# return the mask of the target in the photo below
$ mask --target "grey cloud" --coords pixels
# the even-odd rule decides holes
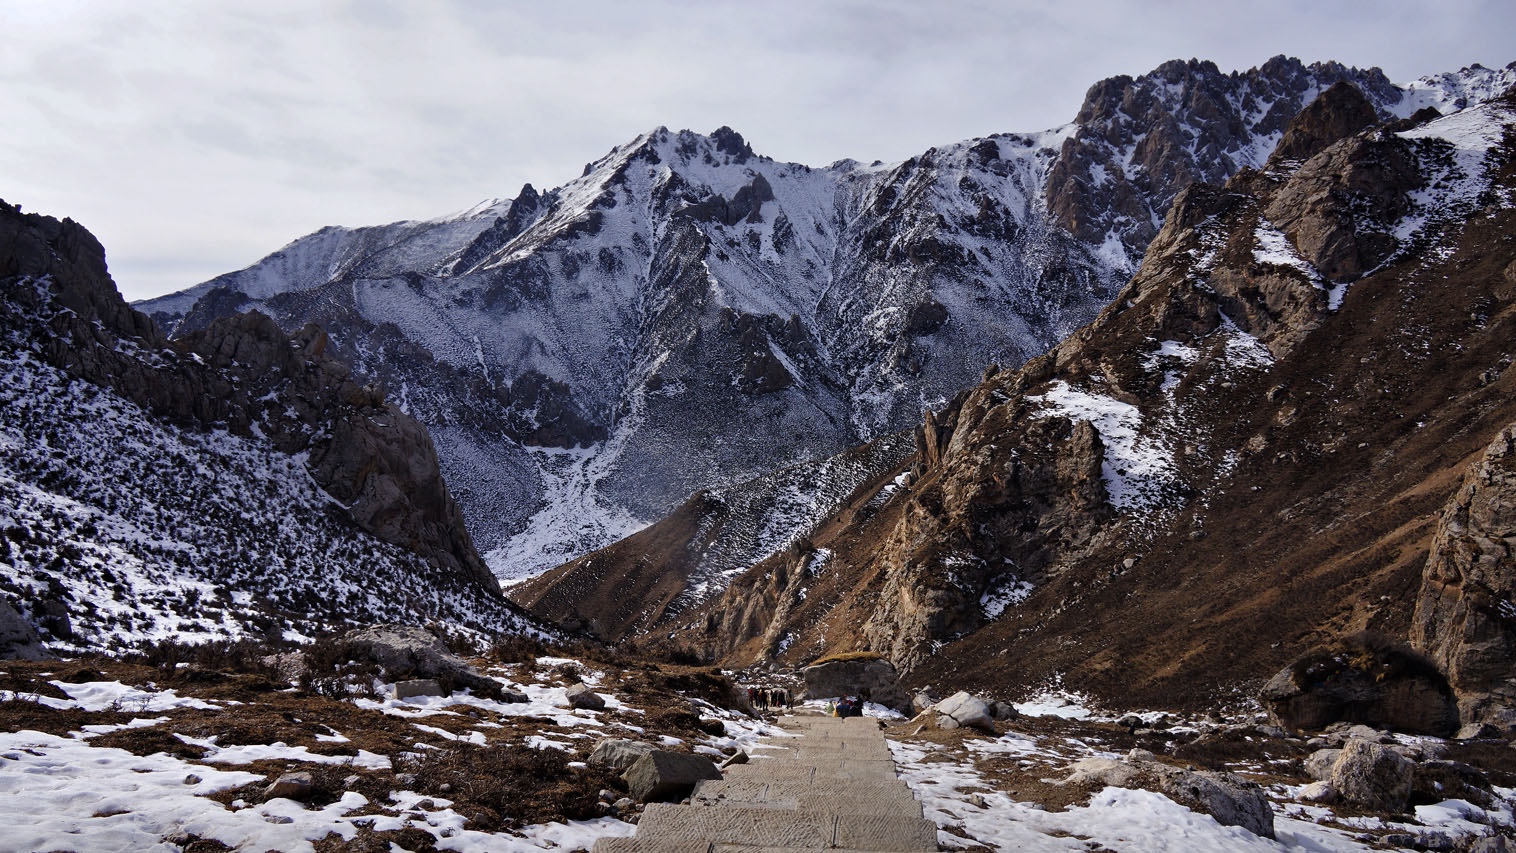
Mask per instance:
[[[1392,79],[1402,80],[1475,62],[1505,63],[1516,6],[1488,0],[1357,2],[1283,0],[1262,12],[1252,3],[986,2],[686,2],[525,4],[454,0],[426,3],[279,0],[247,5],[57,0],[0,7],[0,112],[8,121],[0,152],[0,197],[85,222],[106,242],[117,280],[133,299],[178,288],[246,264],[315,227],[434,216],[514,191],[524,182],[550,187],[576,176],[583,164],[650,127],[737,128],[764,154],[818,165],[842,158],[900,160],[932,145],[996,131],[1041,129],[1071,120],[1088,85],[1107,75],[1144,72],[1167,58],[1209,57],[1225,68],[1248,68],[1278,53],[1383,67]]]

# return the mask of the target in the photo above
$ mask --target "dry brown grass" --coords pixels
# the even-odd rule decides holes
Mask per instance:
[[[851,651],[831,654],[814,660],[812,665],[843,661],[866,660],[883,660],[885,655],[870,651]]]

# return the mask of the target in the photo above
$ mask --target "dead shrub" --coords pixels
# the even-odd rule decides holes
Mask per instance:
[[[454,809],[469,818],[469,828],[485,831],[552,821],[591,819],[600,815],[598,791],[605,788],[625,790],[618,776],[601,768],[569,768],[570,755],[556,749],[457,744],[404,761],[401,770],[413,776],[412,790],[455,801]]]

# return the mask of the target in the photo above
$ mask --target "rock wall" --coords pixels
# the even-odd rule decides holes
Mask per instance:
[[[1491,721],[1516,722],[1516,427],[1515,423],[1501,432],[1465,475],[1461,486],[1441,515],[1417,602],[1412,636],[1415,643],[1438,662],[1457,693],[1464,722]]]

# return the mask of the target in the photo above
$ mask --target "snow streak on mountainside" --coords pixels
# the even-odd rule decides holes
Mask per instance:
[[[1170,199],[1193,179],[1223,180],[1242,166],[1259,165],[1304,103],[1339,79],[1358,82],[1381,115],[1480,96],[1504,73],[1472,68],[1400,90],[1378,73],[1280,58],[1247,73],[1223,75],[1210,63],[1170,63],[1145,77],[1111,79],[1093,87],[1075,123],[1037,135],[1003,134],[942,146],[897,164],[842,162],[820,169],[763,158],[729,128],[707,135],[658,129],[613,150],[568,184],[541,194],[529,185],[511,202],[489,202],[456,217],[363,229],[326,228],[241,271],[139,306],[181,334],[217,317],[256,306],[289,328],[314,320],[329,329],[340,353],[432,431],[448,481],[496,575],[519,580],[609,543],[668,513],[689,495],[831,454],[908,425],[977,378],[987,363],[1020,364],[1095,316],[1137,264]]]

